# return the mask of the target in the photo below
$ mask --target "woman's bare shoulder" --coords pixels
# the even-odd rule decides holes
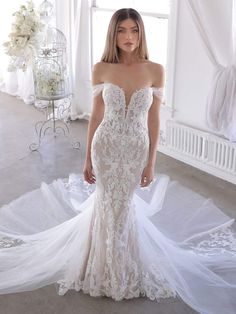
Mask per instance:
[[[93,71],[101,71],[105,69],[109,66],[109,63],[103,61],[99,61],[101,62],[96,62],[98,63],[94,64],[93,69]]]
[[[151,78],[152,76],[153,86],[164,86],[165,76],[165,69],[163,65],[161,64],[150,61],[148,61],[148,65],[150,72]]]
[[[160,73],[164,71],[164,66],[161,64],[153,62],[149,60],[147,64],[148,64],[149,68],[154,72],[158,72]]]
[[[108,63],[101,61],[95,64],[94,64],[92,72],[92,83],[93,85],[100,84],[104,82],[104,75],[108,69],[109,63]]]

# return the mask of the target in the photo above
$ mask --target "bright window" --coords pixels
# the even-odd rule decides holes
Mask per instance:
[[[92,62],[93,64],[100,61],[104,49],[107,30],[110,19],[115,10],[125,7],[131,7],[137,10],[142,16],[144,22],[148,48],[150,60],[162,64],[166,67],[167,51],[168,23],[169,13],[169,0],[121,0],[117,1],[103,0],[96,0],[93,2],[92,13]]]
[[[102,8],[112,9],[116,10],[121,8],[124,7],[124,8],[131,7],[139,11],[153,12],[160,13],[169,14],[169,1],[167,0],[145,0],[147,1],[141,0],[121,0],[114,2],[116,1],[104,0],[97,0],[95,1],[94,1],[96,6]]]

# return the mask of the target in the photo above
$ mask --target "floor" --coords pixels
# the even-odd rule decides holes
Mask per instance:
[[[43,114],[32,106],[24,104],[20,99],[4,94],[0,94],[0,206],[9,202],[24,193],[39,187],[42,181],[49,183],[53,180],[60,177],[67,177],[70,172],[82,172],[85,149],[87,125],[87,121],[73,121],[70,126],[72,139],[81,141],[81,150],[73,149],[69,140],[62,135],[56,138],[49,135],[45,137],[39,151],[33,153],[29,149],[29,145],[36,140],[34,126],[37,121],[45,119]],[[143,298],[128,301],[116,302],[107,298],[95,298],[72,291],[61,297],[56,294],[55,287],[51,285],[34,291],[0,296],[0,314],[96,314],[155,314],[192,314],[196,313],[179,299],[164,299],[157,303]],[[159,153],[157,157],[157,172],[168,174],[172,179],[177,180],[203,195],[210,198],[229,215],[236,218],[236,189],[234,185],[212,176],[164,155]]]

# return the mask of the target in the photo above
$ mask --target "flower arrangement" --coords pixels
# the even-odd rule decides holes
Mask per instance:
[[[9,35],[10,40],[2,44],[6,47],[6,52],[11,58],[8,68],[9,71],[13,71],[19,68],[25,71],[28,65],[32,63],[32,61],[35,56],[36,50],[38,46],[38,42],[37,37],[38,33],[43,30],[44,24],[40,20],[40,15],[35,9],[33,2],[29,0],[26,5],[21,5],[19,10],[13,14],[15,20],[12,25],[11,33]]]
[[[59,95],[64,92],[65,86],[65,73],[61,73],[58,69],[51,69],[49,73],[43,69],[42,70],[38,69],[35,74],[35,85],[36,91],[35,89],[36,94],[40,99],[40,97],[55,96]]]

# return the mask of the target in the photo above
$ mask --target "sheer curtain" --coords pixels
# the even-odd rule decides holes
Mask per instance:
[[[236,0],[223,1],[219,0],[209,1],[211,0],[201,1],[187,0],[188,6],[192,16],[196,27],[202,40],[202,43],[210,60],[215,68],[210,89],[208,94],[207,103],[206,117],[208,125],[212,130],[221,134],[232,141],[236,141]]]
[[[16,96],[23,100],[25,104],[33,104],[35,99],[34,98],[34,89],[33,76],[33,72],[31,67],[29,67],[24,73],[22,70],[18,70],[14,72],[9,72],[5,70],[3,75],[2,80],[0,87],[0,90],[11,95]]]
[[[81,119],[88,119],[91,111],[92,96],[91,79],[91,53],[90,18],[91,0],[70,0],[66,1],[60,0],[55,0],[56,8],[56,19],[57,27],[65,34],[68,44],[69,69],[70,67],[72,89],[73,93],[72,103],[71,118],[74,119],[80,118]]]

